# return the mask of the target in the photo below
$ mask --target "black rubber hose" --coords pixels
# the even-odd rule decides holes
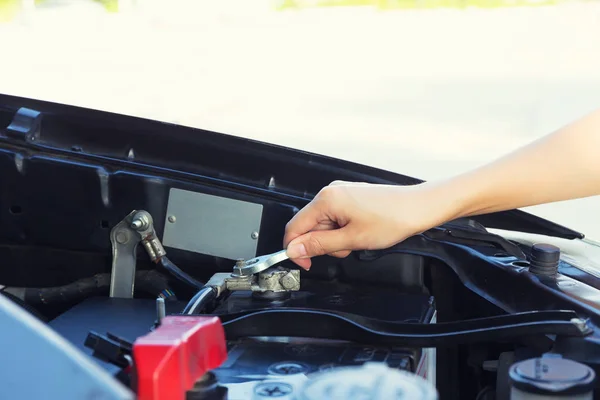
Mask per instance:
[[[198,291],[192,298],[188,303],[182,312],[182,314],[186,314],[189,315],[202,313],[208,304],[215,300],[217,296],[217,291],[215,287],[210,286],[206,286]]]
[[[183,271],[172,262],[165,256],[160,259],[160,265],[164,268],[170,273],[177,279],[186,284],[197,290],[204,288],[204,284],[198,281]]]
[[[81,279],[65,285],[56,287],[40,288],[25,288],[23,300],[27,303],[32,305],[41,304],[50,304],[62,302],[70,302],[96,295],[102,295],[110,286],[111,275],[107,273],[102,274],[97,274],[91,277]],[[5,291],[11,292],[13,288],[6,288]]]
[[[3,291],[32,305],[43,304],[50,304],[60,302],[69,302],[85,298],[96,295],[104,295],[110,286],[111,274],[107,273],[102,273],[86,278],[81,279],[66,285],[56,287],[40,288],[30,288],[6,287]],[[135,282],[137,290],[156,296],[162,295],[171,301],[176,299],[169,287],[167,278],[158,272],[153,270],[147,271],[136,271],[136,277]]]

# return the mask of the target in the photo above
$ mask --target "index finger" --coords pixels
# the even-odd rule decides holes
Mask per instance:
[[[283,248],[286,248],[289,243],[296,238],[312,230],[319,225],[319,222],[322,218],[322,213],[318,206],[313,202],[311,202],[303,208],[286,224],[283,244]]]

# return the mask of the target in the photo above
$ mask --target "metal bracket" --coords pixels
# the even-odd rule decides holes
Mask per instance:
[[[154,229],[152,216],[148,212],[141,210],[134,210],[128,215],[111,230],[110,236],[112,247],[112,269],[110,289],[110,297],[128,298],[133,298],[135,281],[136,263],[136,253],[137,245],[141,242],[153,262],[157,261],[166,254],[166,252],[157,237]]]

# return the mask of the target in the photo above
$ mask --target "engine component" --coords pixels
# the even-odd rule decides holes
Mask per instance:
[[[536,244],[531,247],[530,264],[529,271],[537,275],[543,275],[548,276],[555,275],[558,271],[560,256],[560,248],[550,244]]]
[[[300,290],[300,271],[297,269],[289,269],[277,266],[262,271],[256,275],[244,276],[239,276],[234,274],[222,273],[214,274],[206,284],[206,286],[210,286],[215,288],[218,298],[225,290],[234,291],[271,292],[288,292]]]
[[[156,306],[157,318],[155,323],[155,327],[159,326],[162,322],[166,315],[166,308],[165,304],[164,299],[160,298],[156,298]]]
[[[196,314],[202,312],[207,305],[214,300],[222,295],[225,290],[234,291],[251,291],[256,294],[257,293],[285,294],[300,289],[300,273],[298,269],[292,270],[277,266],[278,267],[272,267],[255,275],[241,276],[234,274],[222,273],[218,273],[212,276],[205,286],[197,292],[184,309],[182,314]]]
[[[154,229],[152,216],[147,211],[137,211],[132,217],[131,227],[141,238],[141,242],[152,261],[155,262],[165,256],[166,252],[158,238]]]
[[[220,366],[225,360],[227,356],[225,337],[221,323],[217,317],[183,317],[167,316],[162,321],[161,325],[150,333],[138,338],[133,344],[133,354],[137,395],[139,400],[185,400],[187,391],[191,390],[199,379],[203,377],[207,372]]]
[[[551,356],[534,358],[518,362],[512,365],[509,372],[511,391],[511,400],[541,400],[549,397],[567,400],[591,400],[593,396],[594,383],[596,378],[594,370],[584,364],[572,360]]]
[[[160,265],[166,270],[173,276],[180,281],[197,290],[201,290],[204,286],[203,284],[190,276],[183,271],[179,268],[178,268],[166,255],[160,258]]]
[[[310,377],[300,389],[296,397],[299,400],[327,400],[360,398],[378,400],[390,399],[403,400],[438,400],[438,395],[435,387],[422,378],[409,372],[393,369],[382,363],[368,362],[361,366],[340,367],[316,374]]]
[[[306,372],[312,372],[331,367],[332,363],[342,366],[353,365],[367,361],[384,361],[393,368],[405,369],[415,372],[424,357],[421,349],[402,346],[369,345],[316,339],[310,339],[311,334],[306,338],[266,338],[264,342],[259,342],[253,337],[228,341],[230,355],[226,363],[215,371],[221,383],[241,382],[258,379],[253,377],[293,371],[295,367],[275,366],[276,363],[300,363]],[[70,341],[86,354],[92,356],[93,351],[83,345],[90,331],[102,333],[107,332],[131,342],[147,333],[157,320],[156,301],[147,299],[121,299],[97,297],[88,299],[80,303],[49,323],[52,328]],[[380,292],[374,294],[359,292],[332,293],[328,291],[321,294],[314,292],[293,292],[292,297],[284,302],[284,306],[308,308],[328,309],[369,316],[387,321],[405,322],[417,325],[431,323],[435,312],[433,298],[422,294],[414,295]],[[250,308],[278,307],[282,305],[254,299],[248,292],[234,292],[214,310],[219,313],[235,312]],[[186,303],[176,301],[166,301],[166,316],[180,313]],[[90,358],[114,375],[121,371],[112,363],[96,358]],[[258,325],[253,336],[263,336],[264,326]],[[317,324],[311,323],[312,331],[317,332],[323,328]],[[381,304],[398,304],[398,307],[381,307]]]
[[[126,340],[109,332],[105,336],[93,331],[92,330],[88,335],[84,343],[84,345],[93,351],[92,355],[97,358],[113,364],[119,367],[124,368],[131,365],[131,360],[132,344]]]
[[[307,281],[302,291],[290,292],[290,298],[283,301],[266,301],[255,297],[243,291],[237,291],[230,294],[225,301],[220,303],[212,313],[219,315],[249,313],[269,309],[300,309],[327,310],[333,312],[366,317],[382,321],[427,324],[431,323],[435,313],[435,299],[427,294],[410,294],[384,290],[376,290],[365,286],[358,288],[332,291],[328,285],[315,284],[315,282]]]
[[[407,345],[427,347],[435,347],[443,345],[471,343],[545,334],[579,337],[592,333],[591,329],[571,311],[540,311],[519,313],[460,321],[431,324],[397,323],[377,320],[344,313],[313,310],[275,308],[267,310],[221,315],[228,339],[233,339],[251,336],[257,331],[266,336],[309,337],[337,340],[346,340],[361,343],[378,343],[386,345]],[[279,323],[273,324],[273,319]],[[315,325],[320,327],[314,330]]]
[[[102,358],[94,357],[94,350],[84,345],[91,331],[96,332],[107,337],[118,337],[132,344],[135,339],[146,334],[155,326],[157,318],[157,311],[156,300],[139,298],[129,299],[102,297],[92,297],[79,303],[64,313],[49,322],[50,327],[76,346],[87,356],[113,375],[119,375],[120,369],[115,364]],[[186,302],[176,301],[165,301],[165,315],[171,315],[180,313]]]
[[[136,246],[141,243],[153,262],[158,263],[176,278],[198,290],[204,285],[191,277],[180,269],[166,257],[166,252],[155,232],[152,216],[144,210],[134,210],[113,228],[110,233],[113,257],[110,290],[110,297],[133,298],[135,284],[134,279],[136,271]]]
[[[110,274],[104,273],[102,274],[97,274],[91,277],[81,279],[63,286],[43,288],[6,287],[0,291],[23,301],[27,304],[35,306],[42,304],[51,304],[59,302],[68,302],[81,300],[88,297],[105,293],[109,288],[111,280]],[[135,271],[135,281],[137,290],[155,296],[159,296],[171,300],[176,300],[175,296],[169,287],[166,277],[157,271],[151,270]]]
[[[298,291],[300,288],[300,271],[296,269],[292,270],[280,267],[274,267],[259,273],[258,280],[258,285],[259,291],[285,292],[292,291]]]
[[[247,260],[239,259],[234,267],[233,274],[240,277],[250,276],[261,272],[289,258],[286,250],[282,250],[272,254],[261,256]]]
[[[269,336],[266,325],[256,325],[253,337],[235,338],[228,339],[229,353],[228,360],[219,368],[214,371],[220,382],[229,387],[229,400],[261,399],[278,394],[287,399],[298,393],[298,385],[315,374],[338,367],[361,365],[366,362],[383,362],[393,369],[404,370],[428,376],[435,375],[435,358],[432,365],[426,361],[428,350],[405,345],[389,346],[371,343],[354,343],[341,340],[322,340],[311,334],[325,328],[317,322],[310,322],[312,333],[299,337]],[[246,292],[233,292],[215,311],[224,314],[242,310],[289,307],[324,309],[361,315],[399,323],[405,322],[416,325],[432,323],[435,315],[434,302],[430,296],[421,294],[399,294],[395,292],[378,291],[371,293],[365,286],[357,290],[348,290],[342,293],[329,291],[293,292],[288,300],[271,302],[258,299]],[[272,318],[269,325],[276,325],[287,322]],[[381,304],[394,304],[399,306],[382,308]]]
[[[188,315],[200,313],[203,311],[207,304],[208,304],[216,298],[217,293],[217,289],[211,286],[207,286],[202,289],[196,293],[188,303],[181,314],[188,314]]]
[[[129,298],[133,298],[134,290],[134,280],[136,268],[136,249],[138,244],[143,241],[148,242],[144,246],[154,261],[158,255],[162,256],[166,253],[162,247],[154,249],[157,243],[153,240],[156,236],[150,214],[145,211],[140,211],[134,210],[111,230],[110,236],[112,247],[112,269],[110,291],[110,297]]]

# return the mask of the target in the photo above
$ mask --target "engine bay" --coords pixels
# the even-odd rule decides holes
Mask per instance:
[[[520,399],[528,393],[552,392],[570,396],[591,396],[596,383],[600,280],[560,258],[561,248],[545,243],[526,245],[489,232],[488,228],[527,227],[524,231],[576,241],[578,233],[518,211],[458,221],[427,231],[386,250],[353,252],[348,258],[316,257],[309,272],[287,260],[281,248],[285,225],[319,188],[336,179],[415,185],[419,180],[241,139],[133,118],[45,103],[5,97],[0,117],[0,127],[7,126],[0,138],[0,246],[3,256],[0,280],[2,297],[27,315],[27,319],[8,307],[6,326],[27,329],[29,341],[52,344],[81,368],[100,368],[78,380],[80,387],[95,388],[98,398],[159,398],[140,393],[164,380],[183,382],[183,378],[148,369],[160,336],[174,348],[204,334],[186,356],[206,359],[206,368],[183,393],[169,392],[168,399],[268,399],[361,398]],[[73,373],[73,364],[62,364],[41,344],[15,343],[19,336],[13,333],[5,354],[25,354],[40,375],[42,365],[55,365],[48,382]],[[43,388],[46,398],[73,398],[65,382]],[[17,366],[10,373],[15,393],[35,393],[36,387],[18,387],[21,371]],[[536,367],[545,378],[543,390],[526,371]],[[195,145],[182,146],[181,138],[204,134]],[[144,376],[157,380],[142,390]],[[220,339],[227,354],[219,356]],[[557,378],[551,372],[569,370]]]

